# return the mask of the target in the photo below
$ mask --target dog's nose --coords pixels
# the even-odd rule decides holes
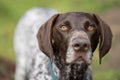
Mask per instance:
[[[90,46],[90,44],[88,40],[82,39],[84,40],[80,39],[76,39],[72,41],[74,42],[73,43],[72,46],[75,51],[81,51],[85,52],[89,50]]]

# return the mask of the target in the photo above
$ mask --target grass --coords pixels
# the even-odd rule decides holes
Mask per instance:
[[[103,70],[105,71],[94,72],[95,76],[94,74],[94,80],[120,80],[120,70],[111,70],[107,71],[109,70]]]
[[[0,56],[1,56],[9,60],[15,61],[15,56],[13,46],[13,40],[14,30],[16,26],[18,21],[23,14],[29,9],[33,7],[47,7],[59,10],[60,12],[77,11],[82,11],[98,13],[105,11],[120,5],[120,0],[59,0],[61,1],[55,0],[0,0]],[[111,70],[107,69],[106,71],[100,70],[101,68],[98,63],[98,52],[96,52],[96,55],[94,57],[94,61],[92,66],[94,67],[94,79],[97,80],[120,80],[120,70],[116,71],[115,70]],[[103,60],[107,61],[108,57],[107,57]],[[106,75],[107,73],[107,77]]]

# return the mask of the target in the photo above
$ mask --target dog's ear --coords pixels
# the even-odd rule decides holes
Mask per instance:
[[[110,28],[98,15],[94,14],[93,15],[96,23],[99,27],[100,38],[99,51],[99,58],[100,60],[99,61],[101,65],[102,58],[107,54],[111,47],[112,41],[112,33]]]
[[[60,15],[58,14],[56,14],[53,16],[46,22],[41,26],[37,34],[37,37],[40,50],[44,53],[49,57],[52,59],[53,55],[53,51],[52,42],[51,33],[53,32],[51,32],[54,25],[58,16]]]

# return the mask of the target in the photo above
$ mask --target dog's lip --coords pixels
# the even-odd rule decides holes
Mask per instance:
[[[87,54],[89,53],[82,51],[74,51],[73,55],[74,53],[73,57],[74,56],[72,60],[70,61],[66,61],[67,66],[68,65],[75,64],[82,64],[83,63],[87,65],[91,65],[92,61],[91,57],[90,59],[87,59]]]
[[[91,58],[89,61],[88,61],[83,58],[80,56],[79,57],[72,61],[73,62],[67,63],[67,65],[71,65],[76,63],[77,64],[86,63],[84,64],[90,65],[92,62]]]
[[[80,56],[81,57],[76,58],[76,59],[69,63],[66,64],[69,65],[79,62],[80,63],[85,62],[85,60]]]

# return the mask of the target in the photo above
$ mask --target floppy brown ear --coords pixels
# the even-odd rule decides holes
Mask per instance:
[[[110,27],[98,16],[94,14],[93,17],[94,15],[95,20],[99,27],[100,39],[99,52],[99,59],[101,65],[102,58],[107,54],[111,47],[112,41],[112,33]]]
[[[52,39],[51,36],[51,31],[55,23],[57,18],[59,15],[60,14],[55,14],[57,15],[52,16],[48,21],[41,26],[37,34],[37,37],[40,50],[44,53],[49,57],[52,58],[53,54],[52,42],[51,39]]]

